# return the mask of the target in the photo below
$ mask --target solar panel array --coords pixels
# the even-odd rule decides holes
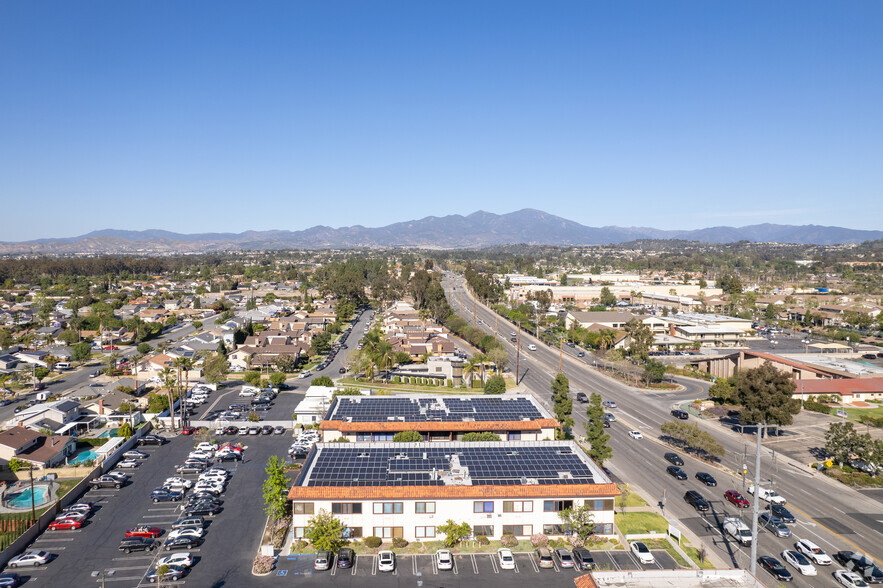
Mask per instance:
[[[482,446],[469,447],[448,445],[439,447],[425,446],[412,448],[336,447],[322,447],[309,465],[310,472],[299,480],[300,485],[349,487],[356,486],[384,486],[445,485],[444,472],[451,469],[452,453],[462,466],[467,466],[472,485],[510,485],[526,483],[525,478],[534,480],[538,484],[580,484],[593,482],[592,471],[579,455],[573,452],[570,446],[550,445],[535,447],[504,445],[494,447]],[[433,470],[439,473],[434,477]]]
[[[525,419],[536,420],[544,417],[530,399],[523,397],[500,398],[494,397],[454,398],[419,398],[389,397],[381,398],[340,396],[329,412],[328,420],[359,422],[385,422],[392,418],[409,422],[445,421],[458,422],[467,419],[477,421],[520,421]]]

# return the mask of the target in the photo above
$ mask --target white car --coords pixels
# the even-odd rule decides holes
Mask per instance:
[[[196,450],[209,451],[213,452],[218,450],[218,445],[213,443],[206,442],[202,442],[197,444],[195,448]]]
[[[200,475],[198,482],[205,482],[219,486],[223,486],[227,481],[227,477],[220,474],[208,475],[210,476]]]
[[[117,464],[117,468],[130,469],[136,468],[140,466],[140,461],[133,459],[124,459]]]
[[[630,430],[628,433],[631,438],[634,439],[638,440],[643,439],[643,436],[641,432],[636,430]]]
[[[515,563],[514,556],[511,550],[507,548],[501,548],[497,550],[498,559],[498,563],[501,569],[508,570],[515,570]]]
[[[631,553],[637,558],[641,564],[649,565],[655,563],[655,559],[652,553],[646,545],[639,541],[635,541],[630,544]]]
[[[244,389],[239,392],[238,396],[243,397],[250,397],[255,396],[256,392],[254,389]]]
[[[393,572],[395,569],[395,554],[391,551],[385,550],[380,552],[377,554],[378,566],[378,570],[382,572]]]
[[[832,565],[832,560],[822,549],[812,542],[806,539],[800,539],[795,545],[798,551],[811,560],[815,565]]]
[[[868,585],[857,573],[844,570],[837,570],[834,574],[834,578],[842,585],[847,588],[867,588]]]
[[[453,570],[453,557],[451,551],[445,549],[441,549],[436,552],[435,556],[435,560],[436,566],[438,570]]]
[[[214,452],[208,452],[200,450],[196,450],[189,453],[188,457],[192,458],[205,459],[210,459],[214,456]]]
[[[188,489],[193,486],[193,481],[177,476],[173,476],[175,477],[170,477],[165,480],[164,484],[176,484],[181,485]]]
[[[185,527],[183,528],[175,529],[171,531],[168,535],[167,540],[174,539],[178,537],[186,537],[201,538],[205,532],[204,528],[196,527]]]
[[[157,562],[156,567],[162,567],[163,565],[185,567],[191,567],[194,562],[192,555],[188,552],[180,552],[182,553],[177,553],[160,558]]]
[[[781,553],[783,559],[798,570],[802,575],[811,576],[817,575],[817,570],[804,555],[797,551],[793,550],[786,550]]]
[[[224,483],[215,481],[204,480],[200,480],[193,487],[194,491],[197,491],[205,489],[217,492],[223,492],[224,488]]]
[[[308,370],[303,372],[298,376],[301,378],[306,378],[311,376],[311,372]]]

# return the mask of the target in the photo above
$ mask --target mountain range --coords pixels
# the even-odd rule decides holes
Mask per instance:
[[[43,239],[19,243],[0,242],[0,254],[165,254],[267,249],[311,249],[373,247],[407,247],[435,249],[477,248],[505,244],[550,245],[580,245],[613,244],[643,239],[676,239],[714,243],[727,243],[741,241],[828,245],[854,243],[883,238],[883,231],[859,230],[832,226],[759,224],[741,227],[720,226],[693,230],[663,230],[645,227],[591,227],[534,209],[525,209],[502,215],[481,211],[468,215],[434,216],[372,228],[359,225],[337,228],[318,226],[298,231],[281,230],[185,234],[156,229],[137,231],[106,229],[71,238]]]

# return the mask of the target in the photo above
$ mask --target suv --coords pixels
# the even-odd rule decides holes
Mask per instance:
[[[674,409],[671,411],[671,415],[677,418],[682,420],[686,420],[689,418],[689,414],[685,411],[680,409]]]
[[[584,570],[589,570],[594,569],[595,565],[593,557],[588,549],[580,547],[573,549],[572,553],[574,562],[577,569]]]
[[[587,403],[589,402],[589,398],[587,396],[584,392],[578,392],[576,396],[576,400],[579,402],[583,403]]]
[[[158,542],[154,539],[143,537],[126,537],[121,540],[118,550],[128,554],[134,551],[152,551],[157,546]]]
[[[759,515],[758,522],[759,525],[766,528],[778,537],[784,537],[786,538],[791,536],[791,531],[782,520],[768,512],[764,512]]]
[[[354,562],[355,556],[354,550],[350,548],[341,548],[338,554],[337,559],[337,568],[351,568]]]
[[[672,464],[676,466],[683,466],[684,462],[682,458],[677,454],[673,452],[668,452],[664,454],[664,459]]]
[[[317,554],[316,558],[314,562],[314,569],[320,571],[324,571],[330,569],[333,556],[330,550],[319,550]]]
[[[538,564],[540,568],[554,568],[554,560],[551,551],[547,548],[543,547],[539,547],[535,549],[535,553],[537,557]]]
[[[122,487],[126,480],[121,479],[107,475],[103,475],[88,482],[93,489],[96,488],[113,487],[118,489]]]
[[[704,499],[698,491],[690,490],[685,493],[684,498],[685,502],[693,506],[697,511],[704,512],[710,509],[708,502]]]

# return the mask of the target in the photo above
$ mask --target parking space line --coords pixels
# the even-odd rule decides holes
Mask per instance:
[[[377,557],[375,554],[372,559],[372,575],[376,575],[378,566]]]
[[[477,562],[475,556],[475,554],[470,554],[472,564],[473,568],[473,572],[476,576],[479,573],[478,570]]]
[[[621,569],[616,561],[616,559],[610,555],[609,558],[610,561],[614,566],[616,570],[620,570]]]
[[[415,555],[410,558],[412,562],[412,566],[413,574],[414,575],[416,576],[418,572],[417,561],[417,556]]]
[[[459,574],[458,567],[456,561],[456,557],[455,559],[452,555],[453,568],[452,572],[453,571],[455,575]]]
[[[539,573],[540,570],[537,562],[533,556],[529,555],[528,556],[529,560],[531,563],[536,573]],[[554,559],[553,561],[553,566],[554,564]]]
[[[43,540],[66,541],[74,541],[76,538],[70,538],[56,537],[44,534],[37,538],[34,542]]]
[[[488,556],[491,562],[494,573],[499,573],[499,569],[497,565],[497,563],[495,559],[492,555],[488,554]],[[476,573],[478,573],[477,570]]]
[[[357,571],[358,564],[359,558],[357,555],[354,555],[353,560],[354,558],[354,562],[352,568],[351,575],[356,575]]]

